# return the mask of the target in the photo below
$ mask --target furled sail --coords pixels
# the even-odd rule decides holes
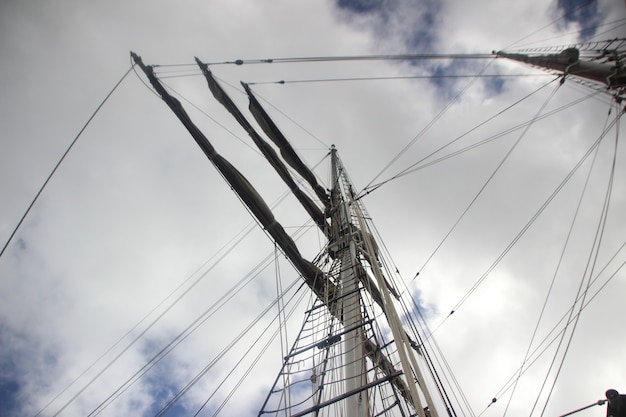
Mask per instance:
[[[317,183],[315,176],[299,157],[289,142],[263,108],[252,92],[248,84],[241,82],[249,98],[249,109],[258,123],[266,134],[279,148],[284,160],[303,177],[307,180],[317,195],[324,203],[329,208],[329,198],[323,187]]]
[[[598,62],[581,60],[579,49],[572,47],[555,54],[547,54],[535,55],[515,53],[509,53],[502,51],[494,52],[498,57],[502,57],[526,63],[540,67],[561,71],[566,75],[570,74],[576,76],[605,84],[609,88],[616,88],[626,86],[626,69],[619,66],[616,58],[614,63],[608,62]]]
[[[325,220],[324,214],[315,204],[298,186],[287,169],[274,150],[254,129],[234,103],[213,77],[207,65],[196,58],[196,62],[200,67],[208,83],[210,89],[214,96],[234,117],[237,121],[246,131],[273,168],[275,169],[281,178],[288,186],[294,195],[312,218],[324,233],[328,233],[329,229]]]
[[[334,299],[336,290],[334,285],[326,285],[324,273],[316,266],[302,257],[294,241],[285,231],[281,224],[276,221],[269,207],[255,189],[241,173],[224,158],[218,154],[210,142],[191,120],[179,101],[168,93],[156,77],[151,67],[145,65],[137,54],[130,53],[136,64],[140,66],[157,92],[183,124],[206,155],[261,224],[273,238],[308,284],[320,299]]]
[[[214,96],[234,117],[238,122],[248,133],[254,142],[279,175],[290,188],[294,194],[321,229],[330,237],[330,230],[325,221],[323,214],[315,205],[298,187],[272,147],[261,138],[213,76],[207,65],[196,58],[196,61],[202,70],[210,89]],[[247,85],[243,84],[250,98],[250,109],[259,123],[267,134],[281,149],[281,153],[293,168],[300,167],[296,170],[307,179],[314,189],[318,188],[321,192],[317,194],[326,204],[330,201],[322,187],[318,184],[313,173],[309,169],[300,159],[291,145],[258,102]],[[382,297],[379,290],[368,275],[362,269],[358,274],[359,278],[372,294],[375,301],[382,306]]]
[[[240,172],[218,153],[206,137],[191,120],[180,102],[166,91],[154,73],[152,66],[146,66],[138,55],[131,52],[132,59],[143,71],[156,91],[184,125],[205,154],[237,194],[279,246],[315,294],[327,307],[329,312],[342,322],[344,317],[338,307],[338,303],[341,298],[341,291],[336,284],[321,270],[316,266],[302,257],[294,241],[285,231],[281,224],[276,221],[270,209],[255,189]],[[371,339],[362,340],[364,354],[370,359],[372,363],[397,390],[400,395],[410,404],[416,404],[419,400],[413,397],[404,380],[398,377],[403,373],[398,371],[390,359],[381,353],[381,346]],[[227,96],[221,94],[219,89],[216,94],[217,100],[228,102]],[[374,300],[382,307],[381,300]],[[423,411],[419,409],[417,414],[422,415]],[[381,296],[377,294],[374,299]]]

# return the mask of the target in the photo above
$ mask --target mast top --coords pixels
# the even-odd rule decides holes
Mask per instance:
[[[511,53],[503,51],[492,51],[496,56],[519,61],[545,69],[550,69],[562,72],[566,75],[571,75],[604,84],[610,90],[616,90],[626,87],[626,71],[625,50],[618,48],[612,49],[608,46],[593,51],[585,51],[587,56],[589,52],[593,54],[589,59],[581,59],[581,48],[572,45],[556,53],[546,53],[540,54],[529,51],[525,53]]]

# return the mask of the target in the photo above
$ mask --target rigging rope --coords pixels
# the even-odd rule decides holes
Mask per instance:
[[[617,154],[619,139],[619,121],[624,113],[620,111],[618,102],[616,104],[617,111],[616,120],[616,133],[612,164],[602,209],[596,233],[587,264],[581,278],[580,286],[578,290],[580,292],[583,286],[588,270],[589,272],[586,288],[583,291],[579,309],[574,322],[556,373],[553,379],[552,385],[544,404],[541,415],[544,415],[551,395],[556,385],[556,382],[561,372],[580,318],[580,314],[588,292],[591,283],[591,279],[596,266],[601,247],[609,211],[616,168]],[[546,373],[546,377],[536,400],[536,404],[547,380],[557,355],[561,343],[567,332],[564,332],[550,367]],[[572,304],[572,311],[573,311],[575,304]]]
[[[547,24],[533,31],[503,48],[500,50],[504,50],[509,48],[532,36],[548,27],[553,25],[561,20],[566,18],[577,13],[582,9],[591,5],[594,1],[588,1],[579,5],[575,8],[569,12],[564,14],[557,18],[556,18]]]
[[[541,322],[547,307],[550,296],[560,269],[574,229],[574,226],[578,218],[584,197],[586,193],[600,148],[596,147],[592,161],[583,186],[581,192],[568,232],[563,244],[560,255],[547,292],[538,318],[526,351],[524,358],[520,367],[518,376],[515,380],[513,387],[503,414],[505,417],[511,403],[526,363],[528,360],[530,352]],[[605,130],[609,120],[610,112],[608,112],[604,125],[601,131]]]
[[[534,44],[543,43],[557,39],[565,37],[571,37],[571,35],[576,35],[587,30],[600,28],[601,27],[616,24],[616,26],[610,28],[603,32],[597,33],[596,32],[595,37],[600,36],[626,24],[626,18],[622,18],[615,20],[601,24],[583,27],[578,29],[575,31],[568,32],[557,36],[554,36],[535,41],[517,45],[518,48],[525,47]]]
[[[152,327],[205,277],[223,259],[248,235],[253,231],[256,230],[257,224],[253,221],[222,247],[213,257],[208,260],[185,280],[129,330],[121,337],[105,352],[64,388],[59,392],[45,405],[37,413],[34,417],[38,416],[81,378],[120,343],[124,339],[128,336],[142,323],[188,282],[201,268],[205,267],[208,263],[212,259],[230,243],[234,242],[233,246],[228,249],[199,277],[155,319],[127,345],[76,393],[53,415],[53,417],[59,414],[74,401],[106,371],[142,337]],[[272,209],[278,205],[288,197],[290,191],[287,191],[272,204]],[[105,102],[115,89],[128,74],[133,67],[131,67],[105,99]],[[226,295],[244,280],[236,283]],[[97,109],[89,120],[91,121],[97,112]],[[98,109],[104,104],[104,100]],[[85,130],[86,124],[81,131]],[[321,161],[315,165],[320,165]]]
[[[605,136],[615,123],[611,123],[607,128],[568,174],[555,190],[542,205],[537,212],[533,215],[531,219],[516,236],[512,241],[472,287],[453,308],[450,314],[452,314],[460,308],[470,296],[511,249],[528,229],[537,218],[545,209],[561,190],[592,152],[600,143]]]
[[[471,288],[454,307],[446,318],[437,326],[433,332],[434,334],[441,326],[469,297],[511,249],[514,245],[522,236],[556,196],[579,168],[601,142],[606,135],[612,128],[616,124],[616,120],[612,120],[614,121],[604,130],[600,136],[592,145],[565,177],[555,190],[547,199],[529,221],[509,244],[498,257],[482,275]]]
[[[196,286],[228,255],[253,231],[258,229],[256,222],[252,221],[223,246],[210,258],[172,291],[123,336],[76,378],[43,407],[35,416],[39,415],[90,370],[116,346],[136,329],[143,322],[195,276],[202,269],[207,268],[184,292],[167,306],[163,312],[149,323],[147,327],[143,330],[132,340],[91,379],[59,410],[53,415],[56,416],[77,398],[137,342],[142,338],[147,331],[151,328],[186,295]],[[244,283],[254,271],[261,267],[263,262],[268,261],[270,254],[258,264],[246,275],[232,286],[222,297],[222,303],[231,299],[249,283]],[[287,191],[272,204],[272,208],[276,207],[288,197],[290,191]],[[294,240],[298,239],[297,234],[303,232],[304,226],[294,234]],[[208,262],[218,257],[207,269]],[[224,305],[217,306],[218,310]],[[219,252],[223,252],[219,257]]]
[[[547,340],[557,328],[562,321],[565,320],[569,313],[573,310],[574,306],[570,307],[530,354],[531,359],[529,365],[521,371],[522,376],[547,350],[565,331],[565,327],[569,326],[582,310],[584,310],[620,271],[626,264],[626,262],[622,262],[622,264],[615,270],[582,307],[581,311],[567,321],[564,327],[549,341]],[[482,416],[493,403],[502,395],[511,389],[520,369],[518,368],[497,393],[493,398],[494,399],[478,416]],[[592,284],[596,282],[611,263],[626,246],[626,242],[624,242],[593,280]],[[540,351],[540,349],[545,343],[545,347]],[[580,299],[578,297],[576,304]]]
[[[40,188],[15,227],[0,252],[0,256],[1,258],[9,245],[36,202],[64,160],[90,123],[95,117],[100,110],[134,67],[132,64],[131,66],[108,93],[85,123],[67,148],[50,173]]]
[[[293,306],[290,312],[281,321],[279,319],[278,328],[259,352],[251,364],[233,387],[231,390],[214,413],[213,416],[217,416],[232,397],[236,391],[250,374],[253,369],[258,363],[264,354],[271,345],[271,342],[274,341],[281,329],[286,326],[287,321],[294,313],[306,295],[306,292],[303,292]],[[200,412],[208,403],[209,400],[216,394],[219,387],[218,386],[193,416],[196,417]],[[292,298],[294,297],[300,289],[304,288],[305,283],[302,283]],[[225,382],[228,376],[232,374],[233,369],[221,382]],[[251,348],[246,352],[246,356],[250,352]],[[237,365],[241,362],[240,360]]]
[[[488,53],[467,53],[463,54],[399,54],[377,55],[355,55],[333,56],[301,57],[272,58],[264,59],[238,59],[234,61],[211,62],[209,65],[232,65],[285,63],[301,63],[324,62],[368,61],[384,61],[395,60],[406,61],[421,60],[444,59],[484,59],[493,58],[495,55]]]
[[[166,356],[184,340],[194,332],[212,316],[216,313],[238,294],[242,289],[253,281],[256,278],[260,276],[259,274],[269,266],[273,253],[270,253],[214,303],[182,331],[176,336],[164,347],[93,410],[88,416],[97,415],[102,411],[143,376]],[[149,328],[145,330],[131,342],[133,344],[140,338],[177,303],[203,278],[230,252],[224,254],[199,278],[161,314],[150,324]],[[107,366],[109,366],[121,356],[120,354]],[[104,371],[103,369],[94,379],[100,376]],[[302,232],[305,228],[299,229],[296,233]],[[122,354],[131,347],[129,345]],[[256,230],[256,225],[251,230]]]
[[[384,166],[364,188],[368,188],[377,179],[412,146],[447,112],[465,93],[474,83],[479,78],[475,77],[467,83],[457,94],[453,99],[449,101],[431,121],[408,143],[396,155],[391,161]],[[495,59],[493,59],[482,68],[477,75],[483,74],[491,64],[495,63]]]
[[[280,297],[275,299],[240,332],[234,339],[229,342],[227,346],[220,351],[215,358],[214,358],[199,372],[154,416],[157,417],[161,417],[175,405],[209,370],[224,357],[226,353],[242,339],[254,326],[258,324],[265,315],[272,310],[279,301]],[[285,291],[291,290],[296,284],[300,282],[300,277],[296,277],[296,279],[289,285]],[[264,332],[272,325],[274,318],[272,320]],[[302,288],[303,283],[301,283]]]
[[[457,137],[419,160],[388,179],[363,189],[368,191],[362,195],[367,195],[386,183],[399,178],[457,155],[486,143],[491,139],[498,138],[512,132],[517,128],[521,128],[532,122],[532,120],[528,122],[520,124],[513,128],[488,138],[478,143],[456,151],[420,167],[419,164],[425,161],[458,141],[464,137],[498,117],[549,85],[556,80],[552,80],[546,83],[524,97],[515,102]],[[420,270],[424,269],[425,264]]]
[[[556,88],[555,88],[544,102],[526,128],[513,144],[500,162],[496,167],[483,185],[470,202],[446,236],[444,239],[445,240],[461,221],[469,211],[502,167],[506,161],[520,142],[523,137],[525,136],[529,129],[543,111],[554,95],[555,95],[561,84],[557,84]],[[503,252],[498,259],[479,280],[451,311],[450,315],[459,308],[465,301],[475,290],[497,264],[504,256],[508,251]],[[512,243],[507,249],[512,247]],[[513,243],[517,242],[516,238]],[[526,228],[522,231],[525,232]]]
[[[551,74],[534,74],[531,73],[527,74],[469,74],[429,75],[412,75],[400,76],[358,77],[336,78],[301,79],[258,82],[251,82],[247,85],[281,84],[292,84],[310,83],[333,82],[363,81],[396,80],[419,79],[446,79],[469,78],[493,78],[516,77],[526,77],[549,76]]]
[[[174,348],[209,318],[223,307],[227,301],[231,299],[255,278],[259,275],[251,274],[263,264],[259,263],[250,273],[246,275],[227,291],[225,295],[219,299],[206,310],[154,356],[138,371],[128,379],[110,395],[88,414],[88,416],[97,415],[121,394],[132,385],[144,374],[168,354]],[[217,260],[181,294],[162,312],[143,330],[119,353],[84,386],[59,410],[52,417],[57,416],[72,402],[94,382],[137,342],[159,321],[211,271],[222,259],[226,257],[235,246],[233,246]]]
[[[385,180],[370,186],[366,192],[361,192],[359,198],[365,197],[387,183],[449,159],[460,155],[471,150],[505,136],[518,130],[522,129],[532,123],[537,122],[583,102],[588,99],[598,97],[599,91],[593,91],[587,95],[541,115],[535,120],[532,119],[514,126],[501,132],[448,154],[423,165],[418,165],[426,160],[473,131],[487,122],[488,120],[471,129],[455,139],[451,142],[432,152],[428,155],[401,171],[397,174]],[[413,279],[415,279],[425,265],[424,264]],[[542,87],[549,85],[552,81]]]

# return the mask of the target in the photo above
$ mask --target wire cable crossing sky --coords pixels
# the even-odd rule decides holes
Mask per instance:
[[[377,337],[365,360],[372,370],[364,384],[373,402],[386,385],[398,389],[400,398],[415,398],[399,370],[402,337],[387,328],[382,289],[388,290],[413,349],[422,348],[415,361],[435,368],[433,404],[445,410],[448,399],[458,416],[563,415],[605,398],[608,389],[626,393],[623,332],[615,331],[626,318],[626,242],[623,117],[626,7],[610,0],[502,2],[335,0],[294,4],[281,0],[258,4],[230,1],[149,4],[144,1],[94,4],[65,0],[52,4],[37,0],[0,4],[0,82],[5,99],[0,104],[0,286],[0,403],[5,416],[135,415],[139,416],[244,415],[297,406],[271,396],[297,381],[294,400],[344,378],[330,366],[346,360],[335,354],[358,327],[344,322],[350,313],[324,315],[320,301],[347,289],[335,279],[341,245],[332,246],[330,198],[336,184],[345,188],[362,275],[355,291],[363,291],[361,309],[370,313],[361,326],[364,337]],[[139,52],[167,92],[216,152],[199,148],[138,67],[130,78],[128,50]],[[300,407],[331,414],[349,400],[321,398]],[[288,373],[297,361],[316,364],[297,377]],[[203,152],[216,156],[228,174],[217,172]],[[264,201],[245,208],[246,189]],[[194,59],[209,63],[212,85]],[[374,351],[389,352],[390,362],[377,362]],[[278,174],[266,159],[285,162]],[[556,62],[548,72],[540,68],[547,58]],[[281,144],[283,138],[292,146],[289,157]],[[295,155],[310,172],[292,164]],[[334,167],[329,162],[334,151],[340,158]],[[226,108],[213,95],[229,99]],[[390,402],[385,413],[400,407]]]

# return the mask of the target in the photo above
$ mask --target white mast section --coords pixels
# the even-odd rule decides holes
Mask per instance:
[[[518,53],[511,53],[503,51],[493,52],[496,56],[518,61],[546,69],[561,71],[566,75],[572,75],[603,84],[609,89],[618,89],[626,86],[626,68],[624,64],[624,44],[626,40],[622,38],[606,42],[606,47],[591,51],[595,56],[591,59],[581,59],[581,51],[576,47],[569,47],[557,53],[546,54]],[[591,52],[585,51],[587,55]]]
[[[426,417],[426,413],[420,399],[417,389],[417,385],[412,373],[413,370],[418,381],[421,381],[423,385],[421,390],[426,400],[427,409],[429,410],[428,417],[439,417],[434,405],[429,391],[425,385],[425,380],[415,357],[406,333],[403,328],[398,314],[379,265],[376,261],[374,245],[371,239],[369,231],[363,219],[364,218],[359,206],[353,199],[351,199],[354,209],[357,213],[357,218],[359,222],[359,227],[362,232],[362,237],[368,252],[373,260],[371,264],[377,283],[383,296],[384,310],[397,346],[401,362],[411,394],[417,413],[420,417]]]
[[[355,272],[356,262],[356,249],[354,241],[351,237],[350,220],[350,209],[348,204],[340,194],[336,149],[333,147],[331,160],[333,189],[331,193],[331,206],[335,213],[332,226],[334,244],[341,248],[341,270],[340,274],[341,296],[341,313],[344,319],[344,328],[354,329],[345,335],[344,347],[345,379],[345,392],[352,392],[367,384],[366,375],[366,367],[363,343],[362,318],[358,278]],[[362,391],[355,395],[348,397],[345,402],[346,417],[369,417],[369,407],[367,401],[367,391]]]
[[[341,177],[339,170],[335,147],[331,150],[332,160],[332,173],[331,210],[335,213],[332,217],[332,248],[341,258],[341,267],[340,280],[342,299],[342,311],[345,329],[355,329],[346,334],[344,343],[345,351],[344,357],[345,365],[346,392],[355,391],[367,384],[365,354],[363,343],[364,339],[362,325],[364,321],[359,290],[359,279],[356,272],[357,265],[356,234],[361,242],[365,244],[365,250],[368,254],[378,289],[382,295],[382,306],[396,345],[401,367],[410,396],[409,400],[418,416],[423,417],[439,417],[425,383],[424,378],[394,304],[381,269],[376,260],[376,252],[360,208],[349,191],[342,190],[340,185]],[[367,391],[362,391],[357,395],[350,396],[346,402],[346,416],[351,417],[368,416]],[[358,229],[351,222],[351,212],[355,215],[358,222]],[[423,384],[420,390],[417,381]],[[422,405],[422,397],[426,404]]]

